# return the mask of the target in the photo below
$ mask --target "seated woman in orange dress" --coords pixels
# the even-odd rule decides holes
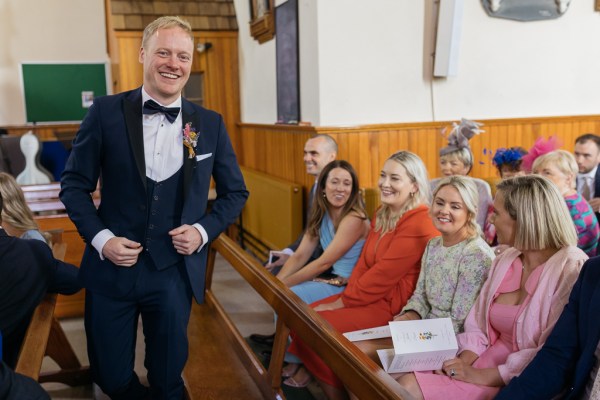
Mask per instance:
[[[379,181],[382,205],[378,210],[372,222],[372,228],[366,240],[362,253],[345,290],[340,294],[331,296],[311,305],[336,329],[342,333],[384,325],[399,313],[413,293],[419,274],[422,255],[429,240],[439,235],[428,214],[427,200],[430,196],[426,169],[418,156],[405,150],[392,155],[384,164]],[[308,370],[320,383],[326,394],[331,398],[346,396],[342,383],[333,372],[309,346],[292,333],[293,340],[289,351],[301,359]],[[291,381],[305,385],[310,379],[305,369],[301,367]]]

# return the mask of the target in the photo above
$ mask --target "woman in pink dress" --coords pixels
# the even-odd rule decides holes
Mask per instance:
[[[538,176],[526,176],[505,180],[499,184],[494,204],[494,213],[491,219],[496,227],[499,243],[511,246],[494,260],[490,274],[465,322],[465,331],[457,336],[459,351],[456,358],[445,361],[441,370],[433,372],[418,372],[399,376],[398,381],[417,399],[491,399],[511,378],[520,374],[544,343],[568,299],[570,291],[587,256],[577,246],[577,236],[568,211],[560,193],[548,179]]]

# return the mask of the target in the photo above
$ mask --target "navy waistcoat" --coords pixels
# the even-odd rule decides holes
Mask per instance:
[[[144,247],[158,270],[164,269],[178,262],[182,261],[182,255],[178,254],[173,245],[172,240],[168,232],[173,229],[181,225],[181,218],[183,206],[183,168],[180,168],[174,175],[162,182],[156,182],[146,176],[147,188],[147,208],[148,212]]]

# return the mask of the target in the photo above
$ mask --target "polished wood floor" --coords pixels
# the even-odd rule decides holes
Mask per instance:
[[[268,306],[239,276],[230,266],[221,259],[217,258],[213,280],[213,288],[220,302],[229,314],[243,336],[247,336],[254,332],[267,334],[274,332],[273,314]],[[96,394],[91,386],[71,387],[62,384],[48,383],[43,385],[53,399],[61,400],[90,399],[94,398],[101,400],[107,398],[96,389]],[[89,364],[86,352],[85,335],[82,318],[74,318],[61,321],[64,330],[82,364]],[[143,363],[144,353],[143,338],[139,324],[136,354],[136,364],[135,369],[142,381],[146,381],[145,377],[146,373]],[[46,371],[56,369],[56,366],[51,359],[45,358],[42,370]]]

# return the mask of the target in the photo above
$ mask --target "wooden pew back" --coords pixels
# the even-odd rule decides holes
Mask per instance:
[[[16,372],[30,377],[35,380],[38,380],[43,359],[45,355],[54,316],[54,311],[57,298],[57,294],[47,294],[35,310],[25,336],[15,370]]]
[[[214,263],[209,261],[207,275],[206,301],[210,309],[215,310],[214,316],[219,320],[225,336],[229,337],[237,354],[258,386],[264,398],[276,398],[283,395],[280,386],[283,360],[289,329],[293,330],[316,351],[358,398],[397,399],[410,399],[409,395],[400,385],[364,354],[354,346],[341,334],[333,329],[314,311],[227,236],[222,235],[211,244],[211,259],[214,260],[215,252],[220,254],[278,314],[278,323],[271,361],[266,372],[263,367],[221,306],[212,292],[211,281]],[[189,372],[194,361],[191,357],[186,368]],[[194,376],[184,373],[188,382],[194,380]],[[210,340],[205,337],[197,339],[206,342]],[[190,346],[193,346],[194,338],[190,338]],[[199,359],[198,363],[204,362]]]

